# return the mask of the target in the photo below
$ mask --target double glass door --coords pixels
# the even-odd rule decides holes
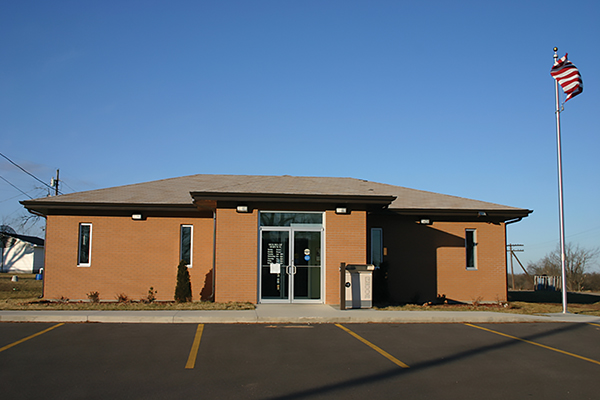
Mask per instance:
[[[322,250],[322,229],[291,227],[261,228],[260,283],[261,302],[321,302]]]

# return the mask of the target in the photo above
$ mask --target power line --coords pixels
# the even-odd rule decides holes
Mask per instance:
[[[59,181],[64,185],[66,186],[74,192],[76,192],[76,190],[74,189],[63,180]]]
[[[0,155],[12,164],[42,184],[50,189],[54,190],[54,188],[32,174],[16,163],[0,152]],[[61,194],[63,193],[58,192]]]
[[[0,200],[0,204],[1,203],[8,201],[13,200],[17,198],[21,197],[21,194],[14,196],[6,199]],[[33,190],[29,192],[31,192],[37,189],[33,189]]]
[[[528,246],[531,250],[531,248],[537,249],[551,246],[555,246],[559,244],[559,238],[551,240],[540,242],[532,244],[528,244]],[[566,239],[570,241],[574,240],[572,238],[580,235],[594,231],[599,229],[600,227],[596,227],[590,229],[572,234],[570,234],[566,235]]]
[[[25,192],[4,178],[5,177],[0,176],[0,179],[4,180],[4,181],[17,190],[31,199],[34,199],[30,196]]]
[[[567,236],[571,237],[579,235],[590,232],[595,230],[600,229],[600,227],[597,227],[589,229],[588,230],[573,234]]]

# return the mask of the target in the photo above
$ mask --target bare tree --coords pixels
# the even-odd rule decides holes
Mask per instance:
[[[580,291],[584,288],[585,274],[593,264],[600,253],[600,248],[585,249],[579,246],[568,243],[565,248],[565,262],[567,278],[567,289],[573,291]],[[534,263],[529,263],[527,269],[531,274],[538,275],[561,276],[562,272],[561,253],[559,246],[557,249],[543,257],[542,259]]]
[[[20,219],[19,227],[23,232],[27,232],[32,229],[37,227],[41,231],[45,231],[45,222],[44,218],[39,215],[27,213],[28,214],[22,214],[19,219]]]

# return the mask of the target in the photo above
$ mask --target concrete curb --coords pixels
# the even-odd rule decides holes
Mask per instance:
[[[36,322],[107,323],[220,323],[228,324],[239,323],[302,324],[349,323],[511,323],[544,322],[571,322],[600,323],[600,317],[570,314],[527,315],[491,312],[471,311],[380,311],[368,309],[339,311],[330,306],[318,305],[258,305],[255,310],[232,311],[45,311],[0,311],[0,322]]]
[[[600,323],[600,317],[594,316],[574,314],[566,313],[568,314],[558,313],[549,313],[544,315],[544,316],[551,318],[553,322],[572,322],[593,323]]]

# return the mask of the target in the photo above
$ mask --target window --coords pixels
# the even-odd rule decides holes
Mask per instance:
[[[371,262],[376,268],[380,267],[380,266],[383,261],[383,247],[382,228],[371,228]]]
[[[476,247],[477,246],[476,239],[476,229],[466,229],[465,234],[466,259],[466,268],[472,270],[477,269],[476,254],[477,256]]]
[[[182,225],[180,231],[180,260],[183,260],[188,267],[192,267],[192,254],[193,234],[192,236],[193,229],[193,225]]]
[[[260,226],[313,226],[317,227],[322,225],[322,213],[298,212],[293,213],[291,212],[261,212],[260,217]]]
[[[92,224],[88,223],[81,223],[79,226],[78,256],[78,266],[91,266],[91,242],[92,228]]]

